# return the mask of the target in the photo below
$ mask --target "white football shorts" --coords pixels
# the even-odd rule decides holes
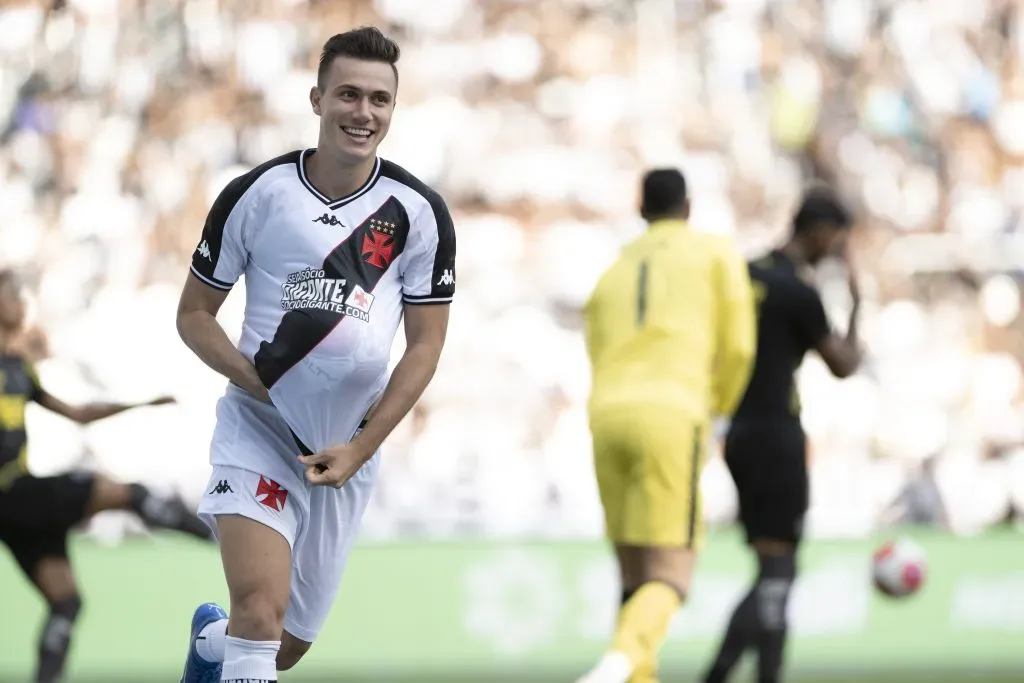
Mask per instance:
[[[289,428],[273,406],[261,402],[232,384],[217,405],[217,421],[211,443],[210,459],[213,471],[198,510],[199,515],[216,534],[216,515],[236,514],[258,521],[275,530],[287,540],[292,550],[291,593],[284,621],[286,632],[304,641],[313,642],[323,626],[336,596],[343,572],[376,480],[380,457],[379,451],[342,489],[310,485],[305,481],[304,468],[298,460],[299,447]]]

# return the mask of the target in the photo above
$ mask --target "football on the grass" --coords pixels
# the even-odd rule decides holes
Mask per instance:
[[[922,547],[907,539],[898,539],[884,544],[878,548],[873,557],[873,581],[878,590],[888,597],[905,597],[916,593],[924,583],[927,570],[926,556]]]

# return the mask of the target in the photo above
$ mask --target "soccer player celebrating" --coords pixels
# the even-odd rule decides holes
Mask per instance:
[[[698,484],[712,415],[729,416],[740,399],[748,378],[755,344],[753,295],[745,263],[728,238],[695,232],[687,227],[689,205],[684,177],[676,170],[653,170],[643,179],[641,215],[650,225],[645,234],[626,246],[616,262],[603,274],[585,308],[586,341],[594,380],[588,408],[598,486],[605,513],[606,533],[613,544],[621,575],[622,605],[613,642],[601,660],[579,683],[636,683],[656,680],[657,657],[671,620],[688,592],[693,565],[703,534]]]
[[[756,360],[750,383],[730,425],[725,442],[725,458],[738,490],[740,514],[749,542],[757,556],[760,570],[754,585],[735,610],[719,652],[705,679],[706,683],[723,683],[746,648],[757,648],[759,664],[759,683],[774,683],[779,680],[786,634],[786,614],[788,598],[796,573],[795,553],[801,537],[809,496],[805,435],[801,425],[795,375],[807,350],[816,350],[836,377],[847,377],[857,370],[860,360],[857,332],[859,292],[846,247],[851,219],[846,209],[829,190],[818,188],[806,193],[792,223],[792,235],[786,244],[748,266],[758,303],[758,335]],[[819,292],[807,281],[806,270],[827,256],[846,255],[853,304],[845,338],[831,332]]]
[[[360,28],[331,37],[323,46],[316,85],[310,91],[312,110],[320,118],[318,147],[289,153],[265,163],[229,183],[212,205],[180,301],[176,324],[183,340],[207,365],[231,380],[218,405],[210,456],[213,473],[199,512],[218,535],[230,600],[230,617],[217,605],[202,604],[193,615],[189,652],[182,679],[186,683],[221,681],[277,681],[277,671],[291,669],[310,648],[327,617],[377,475],[380,445],[417,401],[434,374],[445,339],[455,280],[455,232],[447,207],[437,193],[399,166],[377,157],[377,148],[388,132],[397,96],[399,47],[375,28]],[[215,318],[231,286],[244,274],[247,302],[239,348],[235,348]],[[394,336],[403,317],[407,346],[389,380],[387,370]]]
[[[72,633],[82,602],[68,554],[67,541],[70,530],[103,510],[134,510],[149,526],[173,529],[209,540],[209,529],[178,500],[156,497],[140,484],[120,484],[100,475],[82,472],[52,477],[34,477],[28,472],[25,406],[30,401],[83,425],[141,406],[155,406],[174,402],[169,396],[138,404],[99,403],[71,406],[43,389],[31,364],[15,348],[15,340],[24,320],[24,306],[18,281],[9,269],[0,273],[0,540],[9,548],[19,566],[47,602],[50,610],[39,640],[36,683],[54,683],[60,680],[70,646]]]

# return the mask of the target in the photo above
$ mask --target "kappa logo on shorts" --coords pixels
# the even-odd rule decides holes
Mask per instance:
[[[259,503],[274,510],[279,512],[283,510],[287,499],[288,492],[284,489],[275,481],[261,475],[260,479],[255,495]]]
[[[217,484],[213,487],[209,494],[216,494],[235,493],[227,480],[219,480]]]

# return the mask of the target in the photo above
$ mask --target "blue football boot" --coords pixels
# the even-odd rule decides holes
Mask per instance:
[[[196,644],[202,630],[209,624],[227,618],[227,613],[218,605],[214,603],[204,603],[196,609],[192,618],[190,643],[187,657],[180,683],[219,683],[222,669],[222,662],[208,662],[200,657],[196,649]]]

